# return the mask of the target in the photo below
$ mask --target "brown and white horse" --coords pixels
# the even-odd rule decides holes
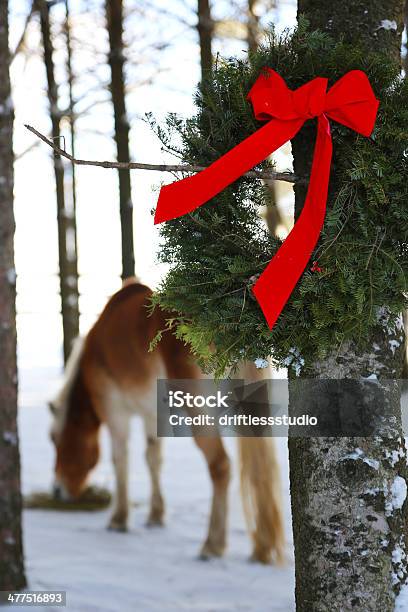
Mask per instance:
[[[156,382],[158,378],[179,379],[201,379],[202,375],[185,345],[169,332],[165,332],[156,349],[149,353],[149,345],[159,330],[165,329],[165,315],[157,307],[150,317],[147,309],[152,292],[149,288],[135,281],[127,284],[111,298],[97,321],[84,340],[78,341],[67,364],[64,386],[50,406],[53,414],[51,436],[56,448],[56,487],[60,493],[75,498],[83,491],[89,474],[99,460],[99,431],[101,424],[106,424],[110,433],[112,454],[116,480],[116,501],[108,528],[120,531],[127,530],[128,508],[128,456],[129,422],[132,415],[140,415],[144,422],[146,437],[146,458],[152,482],[152,492],[148,524],[157,525],[163,522],[164,504],[160,488],[161,442],[156,433]],[[241,482],[243,500],[253,542],[253,559],[266,563],[272,559],[280,563],[284,556],[284,534],[279,489],[279,472],[272,438],[239,438]],[[227,492],[230,476],[230,461],[220,437],[196,437],[195,442],[205,456],[213,486],[213,495],[208,535],[200,553],[203,558],[222,555],[226,546]],[[252,380],[260,378],[260,371],[249,364],[243,378]]]

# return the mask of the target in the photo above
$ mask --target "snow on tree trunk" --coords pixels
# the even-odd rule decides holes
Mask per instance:
[[[106,9],[107,27],[109,36],[110,50],[108,58],[111,71],[111,82],[110,87],[114,113],[115,135],[115,140],[117,148],[117,159],[121,162],[130,162],[129,137],[130,128],[127,116],[124,67],[125,61],[123,35],[123,5],[122,0],[106,0]],[[134,276],[135,272],[134,239],[133,232],[133,206],[131,192],[131,179],[129,170],[118,170],[122,251],[122,279]]]
[[[402,373],[404,333],[402,323],[392,327],[389,323],[385,304],[378,314],[379,326],[372,339],[370,350],[362,351],[350,343],[323,360],[303,364],[302,377],[320,379],[359,379],[370,376],[384,392],[384,411],[387,415],[387,423],[372,437],[289,438],[291,490],[296,571],[296,603],[298,612],[363,610],[373,612],[394,610],[395,596],[406,576],[406,451],[401,429],[400,388],[397,382]],[[313,29],[318,28],[375,51],[382,51],[399,58],[403,20],[403,0],[349,0],[345,2],[330,0],[299,0],[298,12],[308,18]],[[309,172],[313,154],[310,135],[298,135],[293,143],[294,169],[301,176]],[[291,411],[297,411],[303,399],[296,392],[296,380],[290,383]],[[305,187],[299,184],[295,189],[297,216],[304,202]],[[338,404],[339,419],[349,406],[349,399],[344,391]],[[331,178],[331,195],[336,188],[336,175],[334,167]]]
[[[22,547],[21,520],[20,467],[17,425],[17,379],[16,356],[15,293],[15,277],[13,243],[14,235],[13,194],[13,150],[12,145],[13,123],[13,108],[11,98],[9,74],[8,25],[8,0],[0,0],[0,348],[0,542],[0,590],[22,589],[25,585],[24,565]]]
[[[392,611],[399,587],[406,577],[406,502],[407,485],[406,450],[401,431],[400,410],[400,385],[396,379],[401,371],[403,338],[402,325],[392,329],[384,328],[378,333],[370,353],[360,354],[352,345],[346,345],[339,354],[323,361],[310,364],[307,375],[312,378],[337,379],[371,377],[370,384],[381,387],[384,393],[383,413],[387,415],[383,431],[372,437],[293,438],[289,439],[291,492],[296,565],[296,593],[297,611],[302,612],[334,610]],[[298,410],[303,401],[295,392],[296,384],[294,380],[290,385],[291,410]],[[336,407],[340,421],[350,404],[350,399],[345,391]],[[325,401],[323,393],[315,395],[315,401]]]

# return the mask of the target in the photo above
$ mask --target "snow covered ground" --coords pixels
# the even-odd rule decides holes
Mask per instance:
[[[291,612],[294,608],[294,573],[288,483],[286,439],[276,439],[282,470],[288,550],[288,562],[285,568],[267,567],[248,562],[250,547],[241,508],[236,466],[230,494],[230,510],[229,547],[224,559],[207,562],[196,560],[206,531],[210,497],[210,485],[203,459],[191,439],[166,439],[163,484],[167,505],[166,526],[162,529],[148,529],[144,527],[148,507],[149,485],[143,454],[144,447],[140,423],[135,418],[132,431],[130,489],[134,507],[130,523],[132,529],[126,535],[106,531],[109,512],[83,513],[67,513],[34,510],[24,511],[24,541],[29,589],[61,589],[67,592],[67,610],[82,612],[158,612],[177,611],[200,612]],[[25,493],[47,489],[52,481],[53,450],[48,438],[49,418],[46,402],[57,385],[60,370],[46,365],[33,367],[23,366],[20,372],[20,428],[23,489]],[[102,459],[92,480],[112,489],[113,476],[109,458],[109,443],[104,431]],[[226,444],[235,456],[235,440],[229,438]]]

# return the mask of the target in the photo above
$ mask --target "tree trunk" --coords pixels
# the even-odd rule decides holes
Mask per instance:
[[[129,139],[129,124],[126,109],[124,66],[125,62],[123,36],[123,5],[122,0],[106,0],[106,15],[110,46],[109,61],[111,72],[111,83],[110,87],[114,112],[115,140],[117,148],[117,159],[121,162],[130,162]],[[133,232],[133,206],[131,192],[131,179],[129,170],[118,170],[122,245],[122,279],[134,276],[135,272],[134,241]]]
[[[9,75],[10,58],[8,44],[8,0],[0,0],[0,348],[0,533],[0,590],[20,590],[26,586],[22,545],[21,518],[20,468],[17,423],[17,376],[16,353],[15,287],[14,249],[13,245],[15,228],[13,210],[13,111]]]
[[[58,233],[59,261],[61,305],[63,325],[64,343],[63,347],[65,363],[69,355],[74,340],[79,334],[78,274],[77,267],[76,238],[76,226],[73,205],[69,211],[66,205],[64,174],[64,165],[60,157],[54,153],[54,169],[56,189]],[[56,84],[53,57],[53,49],[50,24],[49,6],[45,0],[40,0],[39,4],[44,57],[47,79],[47,91],[50,109],[50,116],[52,127],[52,138],[58,143],[60,138],[60,130],[61,112],[58,106],[58,89]]]
[[[259,39],[259,18],[256,11],[256,6],[260,0],[248,0],[248,8],[247,31],[247,40],[249,53],[255,53],[258,47]]]
[[[407,515],[405,502],[407,470],[406,463],[406,451],[401,431],[400,386],[396,379],[401,374],[402,328],[391,330],[384,326],[373,341],[373,350],[368,354],[362,354],[349,343],[340,353],[322,362],[317,361],[309,366],[307,373],[310,378],[326,379],[323,390],[313,389],[313,404],[319,403],[327,414],[331,409],[335,422],[352,409],[350,394],[345,387],[343,379],[356,379],[376,375],[379,381],[364,382],[376,391],[384,394],[380,404],[386,421],[376,435],[369,437],[339,437],[289,438],[291,495],[296,568],[296,603],[298,612],[314,612],[364,610],[364,612],[393,611],[397,592],[407,575],[405,553]],[[298,414],[307,413],[305,386],[301,395],[297,389],[298,381],[292,380],[290,384],[290,411]],[[327,378],[343,380],[337,404],[327,393]],[[400,345],[394,356],[388,348],[390,342]]]
[[[76,296],[77,305],[79,302],[78,275],[78,257],[77,226],[76,222],[77,216],[77,199],[76,168],[74,162],[65,167],[65,191],[66,197],[65,202],[67,222],[68,225],[67,230],[70,234],[70,238],[72,242],[75,259],[73,263],[69,285],[71,289],[71,295]],[[72,46],[70,16],[69,0],[65,0],[65,15],[66,55],[66,61],[67,79],[69,94],[69,101],[68,116],[70,127],[70,141],[71,153],[75,158],[76,154],[76,149],[75,145],[76,137],[75,108],[74,90],[75,78],[72,65]],[[79,335],[79,305],[76,314],[77,319],[76,324],[76,334]],[[70,344],[73,342],[70,338]]]
[[[405,75],[407,78],[408,66],[408,41],[406,38],[405,43],[405,52],[404,65]],[[404,24],[407,31],[408,29],[408,0],[405,0],[404,11]]]
[[[251,56],[258,50],[260,32],[259,31],[259,17],[256,10],[259,0],[248,0],[247,19],[247,40],[249,60],[251,61]],[[265,181],[270,195],[270,202],[265,211],[265,221],[271,235],[276,235],[278,227],[281,225],[285,225],[277,203],[277,193],[276,186],[274,181]]]
[[[386,433],[386,423],[375,437],[351,437],[289,438],[291,491],[296,571],[296,603],[298,612],[363,610],[367,612],[394,611],[395,596],[406,576],[406,451],[401,431],[400,388],[397,382],[402,373],[403,324],[389,329],[386,304],[378,315],[378,330],[373,334],[370,351],[362,352],[351,343],[321,362],[317,359],[304,365],[302,376],[315,379],[359,379],[374,375],[379,379],[373,384],[384,392],[382,408],[392,422],[391,432]],[[341,35],[350,42],[399,57],[403,22],[403,0],[379,0],[369,3],[365,0],[348,0],[342,3],[332,0],[299,0],[298,10],[308,18],[313,29],[320,28],[338,39]],[[313,153],[310,135],[304,132],[292,142],[295,172],[304,175],[309,172]],[[296,392],[298,381],[292,380],[290,384],[290,411],[297,412],[305,399]],[[344,386],[336,408],[339,421],[350,406],[350,401]],[[295,188],[297,216],[300,212],[305,196],[305,186]],[[331,178],[331,189],[338,179],[334,168]],[[316,395],[314,401],[331,401]],[[380,24],[388,19],[387,28]]]
[[[404,316],[404,320],[406,339],[405,348],[404,363],[403,372],[402,376],[405,381],[405,387],[408,387],[407,379],[408,381],[408,311],[405,311]],[[408,78],[408,40],[406,37],[405,44],[405,53],[404,62],[403,66],[405,71],[405,78]],[[405,0],[404,11],[404,23],[406,31],[408,33],[408,0]]]
[[[198,0],[198,19],[197,28],[199,36],[201,68],[201,81],[203,82],[210,75],[212,68],[212,41],[214,25],[211,14],[211,8],[209,0]]]

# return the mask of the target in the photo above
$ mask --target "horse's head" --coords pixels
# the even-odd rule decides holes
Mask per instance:
[[[98,462],[99,456],[99,433],[100,421],[94,410],[92,400],[84,384],[78,355],[75,371],[70,372],[70,378],[65,380],[64,386],[56,398],[49,405],[52,415],[52,423],[50,434],[56,450],[54,495],[65,499],[78,497],[84,490],[90,472]]]

